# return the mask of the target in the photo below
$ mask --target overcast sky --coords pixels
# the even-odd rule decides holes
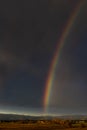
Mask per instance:
[[[61,36],[64,28],[66,24],[74,9],[79,2],[79,0],[21,0],[4,0],[0,2],[0,110],[4,109],[4,111],[11,110],[21,111],[18,108],[22,108],[26,110],[43,111],[43,98],[47,77],[53,56],[55,52],[56,48],[57,42]],[[49,106],[49,110],[55,108],[57,113],[60,109],[64,111],[66,109],[70,112],[74,110],[76,113],[80,107],[82,113],[85,108],[87,110],[87,51],[87,1],[85,0],[85,2],[76,18],[74,23],[66,40],[63,49],[62,49],[59,61],[56,67],[55,78],[53,84],[51,97]]]

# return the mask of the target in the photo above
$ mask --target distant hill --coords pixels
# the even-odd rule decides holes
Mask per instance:
[[[48,120],[54,118],[50,116],[33,116],[25,115],[11,114],[0,114],[0,120]]]
[[[64,119],[72,119],[75,120],[73,119],[78,120],[83,120],[87,119],[87,115],[66,115],[64,116],[59,116],[59,118]]]
[[[72,115],[58,116],[32,116],[24,115],[10,114],[0,114],[0,120],[51,120],[55,118],[60,119],[66,119],[79,120],[85,120],[86,119],[87,121],[87,115]]]

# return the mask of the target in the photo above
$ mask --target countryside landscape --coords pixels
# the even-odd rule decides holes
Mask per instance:
[[[10,114],[0,114],[0,130],[87,130],[87,116],[81,115],[82,116],[78,115],[77,116],[75,115],[69,116],[71,115],[65,116],[58,116],[60,117],[56,116],[57,117],[51,116],[35,116],[37,117],[31,116],[20,115]]]

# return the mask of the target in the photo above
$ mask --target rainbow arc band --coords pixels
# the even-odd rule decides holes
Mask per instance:
[[[50,99],[52,88],[53,81],[55,73],[56,66],[58,62],[61,52],[62,49],[65,43],[65,41],[67,37],[74,22],[76,18],[79,13],[80,9],[81,11],[82,5],[85,3],[83,1],[85,0],[81,0],[73,11],[69,19],[68,20],[63,32],[61,36],[59,41],[58,41],[57,45],[56,49],[57,48],[52,59],[52,60],[48,74],[47,81],[46,79],[45,91],[43,99],[44,111],[47,112],[48,110],[49,105],[50,103]]]

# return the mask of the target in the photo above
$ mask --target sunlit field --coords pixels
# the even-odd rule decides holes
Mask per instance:
[[[1,121],[0,124],[0,130],[14,130],[12,129],[17,130],[52,130],[50,129],[55,130],[63,130],[61,129],[66,130],[87,130],[87,121],[80,121],[74,120],[76,121],[71,120],[73,121],[69,120],[52,120],[48,121],[48,120],[43,121],[45,120],[32,121],[28,120],[30,121]]]

